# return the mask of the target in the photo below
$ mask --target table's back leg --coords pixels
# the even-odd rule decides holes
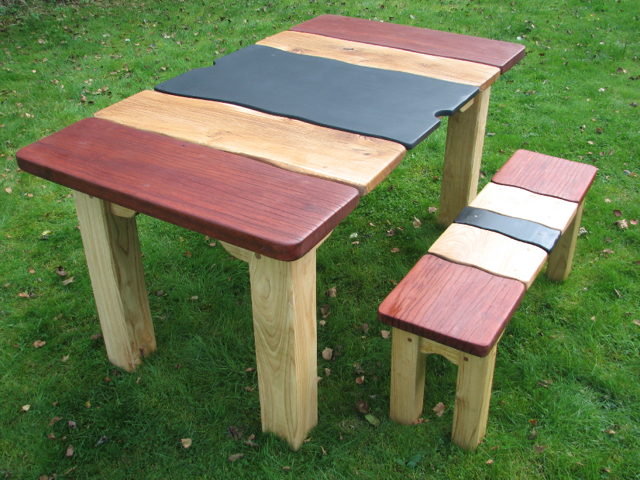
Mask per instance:
[[[100,322],[109,360],[114,364],[128,371],[134,370],[144,357],[157,349],[145,285],[135,217],[126,218],[113,215],[109,202],[75,191],[76,206],[85,253]]]
[[[317,369],[316,326],[316,248],[297,261],[287,262],[253,254],[249,262],[252,303],[262,424],[263,431],[272,432],[286,439],[293,449],[298,449],[317,422]]]
[[[490,93],[490,87],[479,92],[470,107],[449,117],[445,150],[445,155],[441,189],[439,221],[442,225],[449,225],[465,206],[476,197],[477,191]]]

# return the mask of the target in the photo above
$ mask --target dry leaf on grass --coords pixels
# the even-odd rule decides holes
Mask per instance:
[[[228,457],[228,461],[233,463],[234,462],[244,457],[244,454],[240,453],[235,453],[237,454],[233,454]]]
[[[327,348],[323,349],[322,354],[321,354],[323,359],[328,361],[332,359],[333,357],[333,349],[329,347],[325,347]]]
[[[383,339],[387,339],[390,338],[391,332],[387,330],[381,330],[380,332],[381,336]]]
[[[42,340],[37,340],[33,342],[33,347],[36,348],[40,348],[46,345],[46,341]]]
[[[435,412],[436,416],[441,417],[444,413],[446,409],[446,407],[443,402],[438,402],[433,408],[432,410]]]
[[[183,448],[187,449],[191,447],[192,445],[192,439],[190,438],[182,438],[180,441]]]
[[[337,289],[334,285],[334,287],[332,287],[327,290],[326,290],[325,294],[327,297],[334,298],[337,296]]]

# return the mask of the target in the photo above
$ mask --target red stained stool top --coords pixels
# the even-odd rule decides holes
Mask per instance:
[[[577,203],[581,202],[595,178],[597,170],[594,166],[525,150],[518,150],[494,176],[491,182],[525,189],[535,193],[550,196]]]
[[[522,282],[491,274],[479,269],[451,262],[432,255],[426,255],[420,259],[408,274],[387,297],[379,307],[378,316],[381,321],[390,325],[462,351],[481,357],[486,356],[497,341],[524,295],[525,287]]]

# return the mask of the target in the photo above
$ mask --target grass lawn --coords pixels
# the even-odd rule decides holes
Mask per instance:
[[[497,0],[189,1],[51,1],[1,0],[0,5],[0,457],[0,479],[346,478],[515,479],[640,479],[640,62],[640,10],[634,0],[501,1]],[[411,427],[396,425],[388,419],[390,343],[376,319],[376,307],[440,233],[432,208],[437,206],[444,145],[444,125],[406,159],[337,229],[318,252],[318,350],[333,348],[333,360],[319,359],[319,423],[298,453],[271,435],[261,434],[247,268],[208,238],[141,215],[139,225],[150,302],[159,350],[132,374],[122,372],[107,362],[92,296],[70,191],[19,171],[14,154],[21,147],[133,94],[321,13],[343,14],[524,43],[528,56],[493,86],[482,169],[484,184],[518,147],[597,165],[600,171],[587,200],[572,276],[560,285],[539,276],[500,342],[487,437],[475,453],[467,453],[449,443],[456,368],[440,357],[430,358],[423,424]],[[380,424],[372,425],[356,407],[364,403]],[[441,401],[447,407],[441,417],[431,409]]]

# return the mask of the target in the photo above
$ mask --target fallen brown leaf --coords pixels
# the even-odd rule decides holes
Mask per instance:
[[[640,320],[636,319],[637,320],[633,320],[633,323],[638,326],[640,326]]]
[[[74,449],[73,445],[69,445],[66,450],[65,455],[67,458],[73,457],[74,453]]]
[[[488,459],[485,463],[488,465],[492,465],[494,462],[494,460],[492,459]]]
[[[183,448],[187,449],[191,447],[192,445],[192,439],[190,438],[182,438],[180,441]]]
[[[69,285],[69,284],[74,282],[75,278],[72,276],[68,278],[67,278],[61,282],[63,286]]]
[[[391,332],[387,330],[381,330],[380,332],[381,336],[383,339],[387,339],[390,338]]]
[[[438,402],[433,408],[432,410],[435,412],[436,416],[441,417],[444,413],[446,409],[446,407],[443,402]]]
[[[329,347],[327,347],[323,349],[322,354],[321,354],[323,359],[327,361],[331,360],[333,357],[333,349]]]
[[[421,220],[416,217],[415,216],[412,223],[414,227],[415,228],[419,228],[423,225],[422,224]]]
[[[428,213],[433,214],[435,214],[438,210],[438,208],[434,206],[430,206],[428,209]]]
[[[36,348],[40,348],[46,345],[46,341],[41,340],[37,340],[33,342],[33,347]]]
[[[227,460],[232,463],[244,457],[244,454],[240,453],[236,453],[229,456]]]
[[[64,268],[65,267],[59,266],[57,268],[56,266],[55,273],[59,276],[63,277],[67,276],[67,273]]]
[[[30,404],[26,404],[21,407],[21,412],[25,413],[29,411],[31,407],[31,405]]]
[[[614,211],[613,209],[613,213],[616,217],[620,217],[622,216],[622,212],[620,210],[616,209]]]
[[[391,249],[390,252],[393,253],[397,253],[401,250],[397,247],[395,247]]]
[[[622,219],[616,222],[615,223],[618,227],[620,230],[628,229],[628,223],[626,219]]]
[[[546,446],[538,445],[534,445],[534,451],[537,453],[541,453],[546,450],[547,447]]]
[[[330,314],[330,307],[328,304],[324,304],[320,306],[321,319],[327,319]]]
[[[365,376],[363,375],[359,375],[361,376],[356,377],[355,381],[358,385],[362,385],[365,381]]]
[[[337,287],[334,286],[326,290],[325,294],[327,297],[334,298],[337,296]]]
[[[364,401],[357,401],[355,405],[358,412],[364,414],[368,414],[370,411],[370,407],[368,403]]]

